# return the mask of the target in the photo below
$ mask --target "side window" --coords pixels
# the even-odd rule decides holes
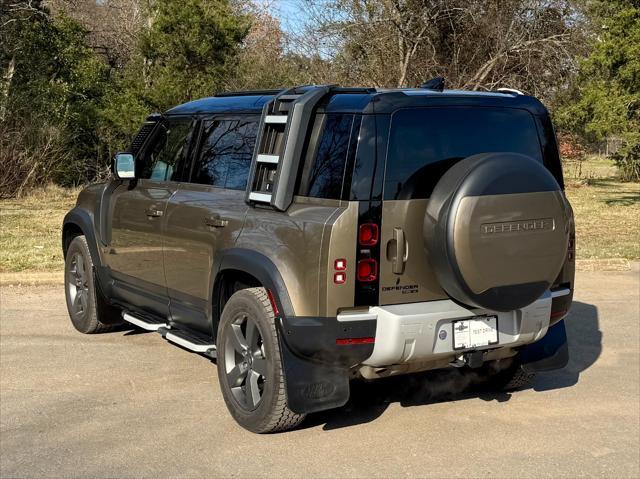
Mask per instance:
[[[187,156],[195,122],[189,118],[172,118],[158,125],[150,146],[137,161],[138,177],[144,179],[150,179],[158,181],[175,181],[180,179],[179,174],[181,169],[188,160]]]
[[[324,118],[324,127],[318,141],[317,152],[305,174],[301,191],[301,195],[319,198],[340,199],[345,173],[345,166],[350,142],[350,138],[354,116],[350,114],[327,114]],[[322,117],[318,116],[316,121],[323,121]]]
[[[204,138],[199,158],[194,167],[192,182],[238,190],[242,190],[246,188],[257,132],[259,118],[255,116],[240,118],[216,120],[209,122],[205,125]]]

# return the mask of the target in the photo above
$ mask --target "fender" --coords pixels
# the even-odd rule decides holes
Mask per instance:
[[[65,247],[65,232],[68,225],[75,225],[80,229],[87,240],[92,257],[95,266],[102,267],[101,257],[97,245],[97,241],[93,219],[93,215],[83,208],[76,206],[66,214],[63,221],[62,238],[61,237],[63,252]]]
[[[287,318],[296,318],[286,286],[277,268],[269,258],[257,252],[242,248],[232,248],[221,253],[214,265],[216,283],[221,272],[232,269],[250,274],[259,280],[264,287],[271,291],[279,311],[276,317],[276,328],[281,354],[289,406],[294,411],[300,413],[314,412],[342,406],[346,403],[349,397],[349,378],[347,368],[321,362],[300,355],[300,351],[294,351],[286,339],[287,335],[283,322]],[[215,282],[211,291],[215,291]],[[335,338],[330,343],[335,345]]]
[[[63,221],[62,234],[61,238],[63,251],[65,251],[65,233],[68,225],[72,225],[80,229],[82,233],[86,238],[94,265],[94,277],[98,288],[109,304],[112,304],[111,293],[111,287],[112,281],[110,275],[109,269],[102,264],[100,255],[97,244],[97,240],[93,222],[93,215],[82,207],[76,206],[66,214]]]
[[[288,291],[278,269],[270,259],[262,254],[255,251],[243,248],[230,248],[222,252],[216,259],[214,263],[214,276],[215,280],[211,292],[215,290],[219,274],[225,270],[239,270],[251,275],[258,279],[264,287],[271,291],[279,311],[283,316],[293,316],[295,315]]]

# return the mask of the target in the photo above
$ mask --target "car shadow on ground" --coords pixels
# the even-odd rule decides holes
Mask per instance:
[[[514,393],[500,392],[493,391],[482,385],[479,376],[475,371],[464,368],[448,368],[443,370],[438,370],[370,381],[351,381],[351,398],[343,407],[310,415],[300,427],[305,428],[323,425],[323,430],[331,430],[370,422],[380,417],[391,403],[400,403],[403,407],[418,406],[477,398],[487,401],[505,402],[509,400]],[[546,391],[574,386],[578,382],[580,374],[596,362],[602,351],[602,333],[599,328],[598,309],[593,305],[575,301],[572,306],[569,316],[565,319],[569,344],[570,359],[568,365],[561,370],[538,373],[532,385],[528,388],[541,393]]]

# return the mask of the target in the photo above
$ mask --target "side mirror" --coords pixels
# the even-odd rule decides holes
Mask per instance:
[[[135,162],[133,154],[129,153],[116,153],[113,164],[113,172],[117,179],[123,180],[126,179],[135,179]]]

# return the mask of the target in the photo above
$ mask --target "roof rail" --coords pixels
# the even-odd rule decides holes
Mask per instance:
[[[223,92],[215,94],[214,97],[219,97],[242,96],[269,95],[275,95],[284,91],[284,89],[262,89],[258,90],[249,90],[239,91]]]
[[[295,94],[300,94],[319,86],[317,85],[299,85],[290,88],[272,89],[247,90],[241,91],[221,92],[214,95],[216,97],[246,96],[261,95]],[[367,94],[376,93],[376,88],[368,87],[342,87],[335,85],[331,85],[331,92],[347,94],[352,93],[363,93]]]
[[[521,91],[516,89],[508,88],[498,88],[496,91],[496,92],[508,94],[524,95],[525,94]]]
[[[331,93],[342,93],[346,94],[353,93],[363,93],[367,94],[376,93],[377,89],[373,87],[336,87],[331,88]]]

